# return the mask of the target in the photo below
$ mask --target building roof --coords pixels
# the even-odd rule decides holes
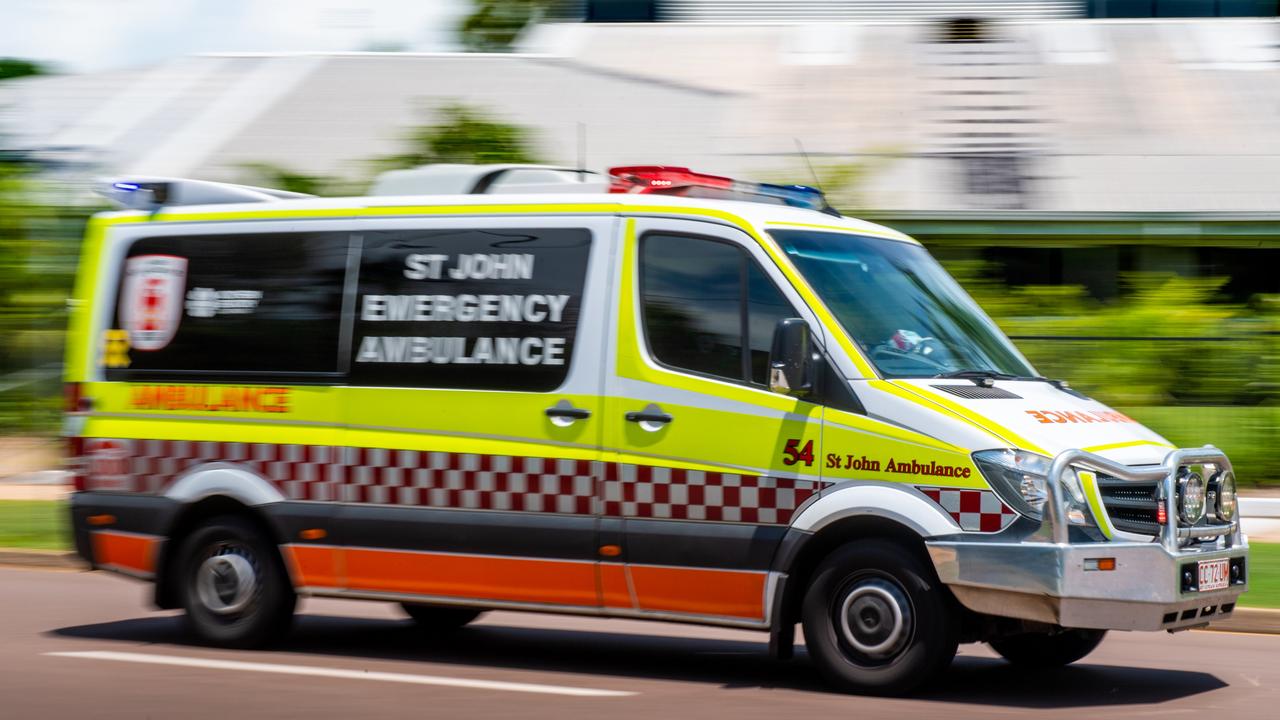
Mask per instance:
[[[808,182],[797,139],[822,173],[839,163],[866,163],[872,170],[855,194],[827,187],[837,205],[897,212],[1024,209],[1054,212],[1264,211],[1280,207],[1280,127],[1273,118],[1280,101],[1280,24],[1268,19],[1185,21],[1028,21],[997,24],[986,43],[946,43],[928,23],[544,25],[524,37],[521,54],[342,54],[198,56],[134,72],[24,79],[0,84],[0,129],[40,154],[98,174],[141,173],[253,182],[245,165],[264,161],[300,172],[370,177],[369,158],[396,153],[409,126],[432,121],[431,109],[451,100],[483,107],[497,117],[532,128],[543,161],[575,166],[584,140],[587,167],[667,163],[735,177]]]

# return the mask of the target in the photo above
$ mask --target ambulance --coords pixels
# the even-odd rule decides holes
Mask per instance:
[[[798,624],[814,671],[840,691],[905,694],[939,676],[962,643],[985,643],[1013,664],[1056,667],[1086,657],[1109,631],[1179,631],[1229,617],[1249,582],[1232,463],[1215,447],[1177,448],[1129,417],[1036,370],[917,241],[887,227],[839,216],[813,188],[749,183],[662,165],[614,168],[606,176],[563,167],[429,166],[387,175],[366,198],[331,199],[192,180],[141,178],[111,182],[106,191],[123,209],[97,215],[88,226],[72,304],[66,367],[67,432],[76,480],[71,510],[77,550],[92,565],[152,582],[156,606],[179,609],[200,641],[230,646],[259,646],[285,634],[300,596],[397,602],[423,631],[444,635],[495,609],[695,623],[767,632],[773,657],[790,658]]]

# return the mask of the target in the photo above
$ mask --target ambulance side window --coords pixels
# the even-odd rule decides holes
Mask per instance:
[[[798,316],[794,309],[759,266],[739,245],[707,238],[651,233],[641,239],[640,280],[645,332],[651,354],[658,361],[671,367],[734,381],[767,385],[769,355],[775,326],[780,319]]]
[[[564,384],[572,359],[591,242],[591,232],[581,228],[540,228],[536,229],[452,229],[375,232],[364,234],[352,346],[350,381],[352,385],[549,392]]]
[[[109,327],[101,359],[107,380],[182,380],[198,382],[245,381],[294,377],[299,381],[329,381],[340,377],[338,346],[344,275],[349,252],[350,234],[336,233],[275,233],[172,236],[139,238],[130,245],[123,260]]]

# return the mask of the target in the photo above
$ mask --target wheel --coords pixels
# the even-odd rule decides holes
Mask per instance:
[[[1028,668],[1044,668],[1065,666],[1083,658],[1093,651],[1104,640],[1107,630],[1070,629],[1055,633],[1030,633],[1011,636],[990,642],[991,647],[1010,663]]]
[[[180,574],[179,586],[187,624],[192,632],[208,643],[230,647],[257,647],[283,636],[291,625],[296,598],[282,559],[276,547],[248,520],[236,516],[223,516],[212,519],[194,531],[182,545],[178,570]]]
[[[885,540],[856,541],[831,553],[816,570],[802,604],[802,622],[807,650],[830,685],[845,692],[881,694],[901,694],[916,688],[946,669],[955,655],[958,644],[956,610],[948,593],[936,580],[931,569],[906,548]]]
[[[401,607],[415,622],[420,628],[435,633],[447,633],[458,629],[477,619],[484,611],[467,608],[425,605],[421,604],[402,603]]]

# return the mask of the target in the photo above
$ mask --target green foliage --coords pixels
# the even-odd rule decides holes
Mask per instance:
[[[85,216],[73,211],[51,207],[36,200],[38,188],[31,169],[22,164],[0,163],[0,332],[6,340],[0,346],[0,430],[12,432],[55,432],[59,417],[60,366],[65,318],[65,300],[69,295],[75,257]]]
[[[1213,404],[1220,405],[1250,404],[1266,400],[1269,395],[1258,382],[1264,349],[1271,340],[1259,331],[1265,323],[1245,307],[1212,302],[1227,278],[1189,278],[1159,273],[1135,273],[1123,277],[1128,292],[1111,303],[1092,301],[1081,286],[1032,286],[1008,288],[985,277],[981,263],[958,262],[947,266],[1008,335],[1051,339],[1024,339],[1016,343],[1042,375],[1068,379],[1074,386],[1113,405]]]
[[[11,548],[57,550],[71,550],[71,541],[68,523],[68,511],[65,501],[0,500],[0,548]]]
[[[462,163],[475,164],[498,163],[540,163],[532,147],[531,133],[523,127],[494,120],[481,111],[458,103],[448,103],[436,109],[437,122],[412,129],[406,139],[407,148],[405,152],[376,160],[375,165],[381,170],[405,168],[434,163]]]
[[[43,75],[49,73],[48,68],[34,61],[17,58],[0,58],[0,81],[23,77]]]
[[[888,164],[889,153],[882,152],[870,156],[866,159],[853,161],[838,161],[816,160],[807,163],[803,158],[785,170],[760,174],[762,181],[780,184],[794,184],[820,187],[831,206],[845,213],[856,214],[858,210],[869,207],[864,194],[867,179],[883,169]]]
[[[458,28],[459,38],[468,51],[500,52],[509,50],[521,31],[528,25],[537,21],[555,4],[554,0],[473,0],[471,13],[462,20]]]
[[[1222,449],[1229,456],[1241,487],[1245,488],[1280,482],[1280,455],[1274,452],[1276,440],[1280,435],[1280,407],[1269,405],[1247,407],[1199,406],[1118,407],[1121,411],[1159,433],[1171,442],[1181,447],[1211,444]]]

